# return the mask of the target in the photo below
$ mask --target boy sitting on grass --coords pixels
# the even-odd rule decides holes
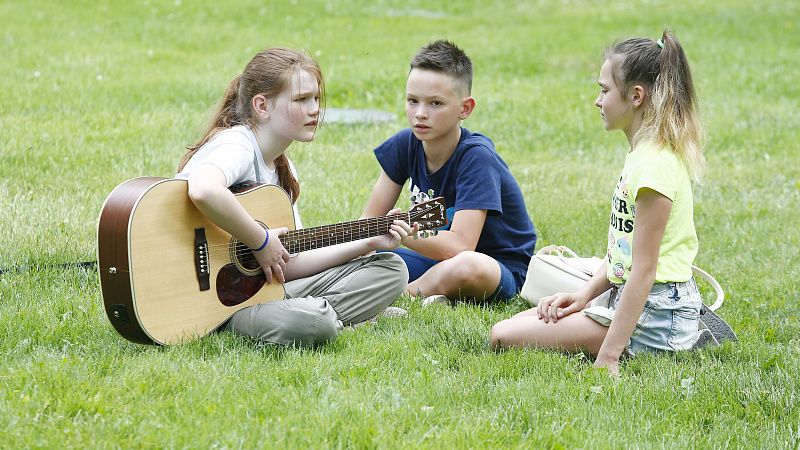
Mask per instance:
[[[463,51],[450,42],[440,40],[423,47],[412,59],[406,87],[406,115],[410,128],[400,131],[374,150],[382,169],[363,213],[364,217],[382,216],[393,208],[405,183],[409,178],[412,202],[420,193],[444,197],[447,207],[448,225],[435,236],[424,239],[402,239],[403,248],[394,251],[404,259],[409,271],[408,295],[426,297],[422,305],[463,297],[479,300],[502,301],[517,295],[523,283],[536,240],[535,229],[528,215],[520,188],[489,138],[461,127],[461,121],[469,117],[475,107],[475,100],[471,96],[472,62]]]

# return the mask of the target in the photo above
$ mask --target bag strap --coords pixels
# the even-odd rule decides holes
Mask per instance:
[[[563,262],[568,265],[591,277],[593,276],[594,272],[591,268],[587,267],[578,255],[569,248],[565,246],[550,245],[542,248],[535,254],[540,255],[555,255]]]
[[[716,293],[717,297],[715,301],[712,305],[707,307],[712,311],[716,311],[723,303],[725,296],[724,292],[722,288],[718,282],[709,274],[703,270],[696,266],[692,266],[692,269],[695,275],[698,275],[705,280],[712,286]]]

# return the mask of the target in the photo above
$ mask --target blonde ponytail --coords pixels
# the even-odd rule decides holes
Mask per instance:
[[[665,30],[658,41],[642,38],[629,39],[615,45],[606,52],[606,59],[615,62],[614,79],[618,86],[626,92],[635,85],[642,85],[648,94],[644,104],[643,124],[634,138],[634,144],[646,141],[652,141],[662,146],[670,148],[683,162],[693,181],[702,182],[705,160],[703,155],[704,139],[704,131],[700,120],[691,72],[683,48],[669,30]]]

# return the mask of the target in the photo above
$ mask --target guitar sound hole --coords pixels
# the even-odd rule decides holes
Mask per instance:
[[[252,250],[238,240],[232,239],[230,245],[230,258],[238,270],[243,274],[251,276],[262,273],[262,270],[258,262],[253,254]]]
[[[248,247],[243,244],[239,242],[237,245],[237,255],[239,255],[239,261],[242,266],[249,271],[258,270],[260,267],[255,257],[252,252]]]

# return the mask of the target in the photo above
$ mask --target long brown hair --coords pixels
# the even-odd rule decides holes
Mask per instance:
[[[700,121],[693,81],[687,58],[681,45],[669,30],[665,30],[658,41],[642,38],[630,39],[617,44],[606,51],[606,59],[612,63],[614,80],[624,93],[635,85],[642,85],[646,91],[642,126],[634,138],[634,144],[648,139],[672,149],[685,165],[692,179],[696,182],[701,181],[705,162],[703,154],[704,132]]]
[[[269,99],[277,96],[288,88],[291,74],[298,69],[304,70],[314,75],[317,79],[320,89],[321,108],[324,107],[324,83],[320,67],[311,57],[298,51],[285,48],[270,48],[256,54],[245,67],[244,71],[230,82],[219,105],[202,138],[195,145],[190,145],[178,164],[178,171],[181,171],[196,152],[220,131],[238,125],[247,125],[254,129],[259,121],[252,110],[252,97],[260,94]],[[279,179],[279,185],[290,194],[293,204],[300,195],[300,184],[290,170],[289,161],[285,154],[281,154],[274,162]]]

